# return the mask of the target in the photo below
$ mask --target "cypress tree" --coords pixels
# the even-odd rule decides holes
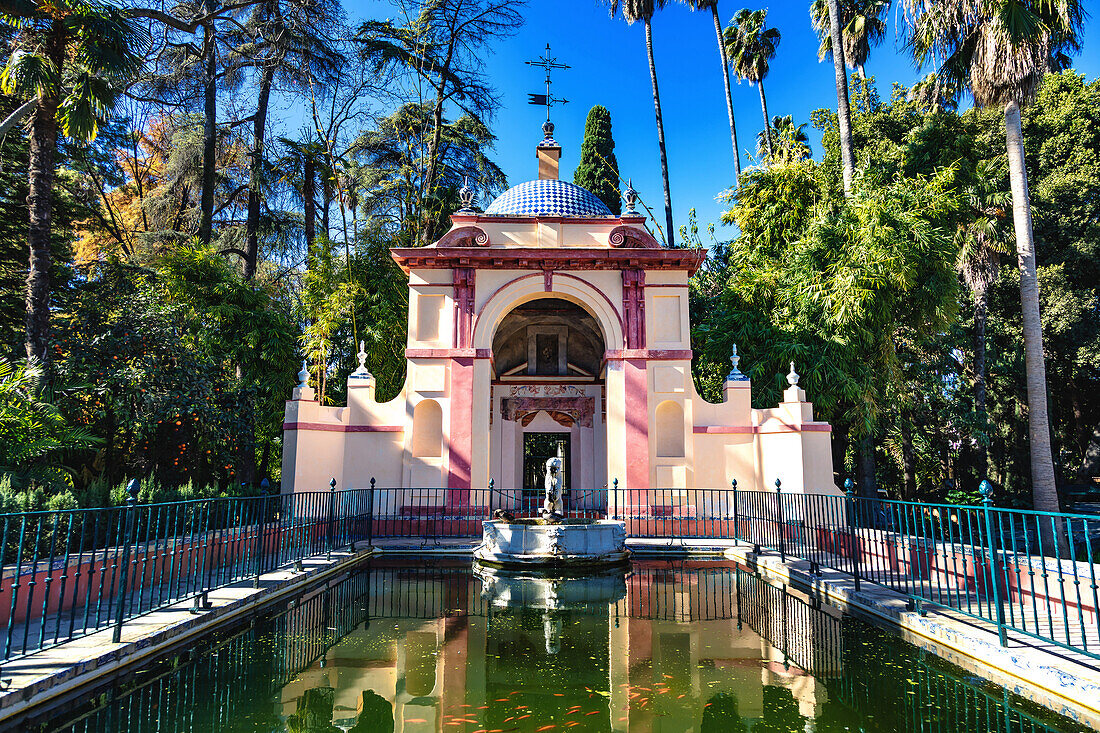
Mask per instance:
[[[574,183],[590,191],[606,204],[613,214],[619,215],[621,211],[621,201],[618,186],[618,168],[614,150],[615,145],[612,135],[611,117],[609,111],[603,105],[595,105],[588,113],[579,161],[575,170]]]

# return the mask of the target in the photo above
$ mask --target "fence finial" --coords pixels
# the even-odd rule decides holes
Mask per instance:
[[[735,492],[737,489],[737,485],[738,483],[736,478],[731,479],[731,487]]]
[[[781,491],[781,481],[778,477],[775,481],[775,485],[777,493]]]
[[[329,485],[332,490],[336,490],[337,482],[334,476],[330,481]]]
[[[982,498],[983,504],[988,506],[992,504],[993,487],[988,480],[983,480],[979,486],[979,492]]]
[[[127,497],[126,501],[128,505],[134,505],[137,501],[140,490],[140,483],[138,479],[132,479],[127,486]]]
[[[488,484],[488,488],[490,491],[494,490],[495,482],[494,478],[490,478]]]
[[[613,482],[613,490],[617,491],[618,487],[618,483],[619,483],[617,478],[614,478],[612,484]]]
[[[849,498],[853,498],[854,494],[854,483],[851,478],[847,478],[844,482],[844,489],[845,493]]]

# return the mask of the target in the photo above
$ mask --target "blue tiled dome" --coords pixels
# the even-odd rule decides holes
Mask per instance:
[[[614,216],[604,203],[589,191],[571,183],[555,179],[541,179],[526,182],[512,187],[499,196],[485,209],[484,216],[507,216],[524,217],[547,216],[578,217],[609,217]]]

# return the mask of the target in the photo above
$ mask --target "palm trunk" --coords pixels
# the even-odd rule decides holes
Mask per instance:
[[[312,256],[315,242],[316,223],[315,178],[316,180],[315,160],[311,152],[307,150],[303,163],[303,178],[302,191],[304,210],[304,233],[307,250],[307,259]]]
[[[722,73],[732,145],[734,155],[735,173],[734,187],[737,187],[741,173],[739,150],[737,139],[730,81],[729,76],[728,61],[723,40],[721,24],[717,9],[717,2],[711,4],[712,17],[715,30],[720,60],[722,68]]]
[[[983,286],[980,292],[975,293],[974,324],[974,361],[973,365],[975,376],[975,410],[980,429],[976,459],[980,480],[987,478],[988,468],[988,422],[986,405],[987,399],[986,366],[986,335],[988,315],[988,286]]]
[[[1039,291],[1026,167],[1024,155],[1020,107],[1013,100],[1005,106],[1006,137],[1019,270],[1028,400],[1028,413],[1033,501],[1033,509],[1041,511],[1058,512],[1059,508],[1051,446],[1042,333],[1039,305]]]
[[[204,53],[206,57],[204,88],[204,114],[202,186],[200,206],[199,238],[203,244],[209,244],[212,238],[214,199],[214,190],[216,177],[216,57],[212,23],[207,23],[204,27]],[[207,8],[211,7],[211,3],[207,2]]]
[[[757,81],[757,83],[765,125],[764,128],[769,160],[773,158],[774,154],[770,120],[767,109],[765,92],[763,86],[763,80]]]
[[[875,446],[873,436],[869,435],[860,440],[858,449],[859,453],[860,481],[859,491],[860,495],[869,498],[878,498],[875,461]]]
[[[49,362],[50,308],[50,269],[52,262],[51,242],[53,190],[57,147],[57,120],[58,98],[55,89],[39,94],[31,121],[28,175],[28,190],[27,201],[29,218],[28,235],[29,265],[26,296],[26,351],[29,358],[39,359],[45,364]],[[47,40],[47,52],[54,65],[59,79],[63,70],[65,39],[65,28],[62,22],[54,21]]]
[[[666,225],[667,227],[666,240],[669,247],[674,246],[674,227],[665,140],[657,79],[653,52],[651,22],[650,18],[645,18],[645,27],[646,45],[653,92],[655,114],[658,136],[660,159],[663,181]]]
[[[258,230],[260,214],[260,191],[263,161],[267,112],[274,72],[274,65],[264,67],[261,76],[257,107],[254,118],[254,143],[251,162],[246,225],[246,254],[243,275],[246,280],[254,279],[258,261]]]
[[[843,48],[841,27],[839,17],[838,0],[827,0],[830,22],[831,51],[833,59],[837,99],[842,171],[845,196],[850,196],[855,167],[851,130],[849,96]]]
[[[903,499],[910,501],[914,500],[916,495],[916,458],[913,440],[911,416],[902,413],[900,423],[903,471]]]

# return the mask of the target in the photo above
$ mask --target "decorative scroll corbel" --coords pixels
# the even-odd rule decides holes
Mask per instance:
[[[466,226],[454,229],[446,233],[436,243],[436,247],[464,247],[487,246],[490,244],[488,235],[484,230],[479,227],[473,226]]]
[[[616,248],[660,248],[660,245],[648,231],[633,226],[621,225],[613,228],[609,235],[609,245]]]

